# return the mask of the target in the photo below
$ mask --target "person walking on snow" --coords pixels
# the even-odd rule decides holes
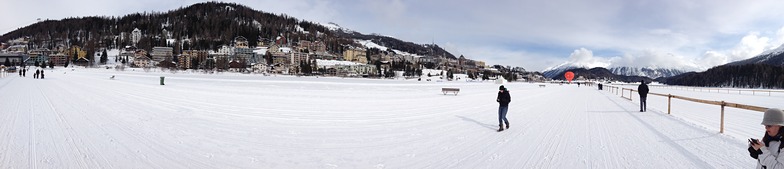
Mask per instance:
[[[649,93],[649,89],[644,80],[641,80],[641,84],[637,87],[639,88],[637,89],[640,96],[640,112],[645,112],[647,109],[647,100],[646,102],[648,91]]]
[[[40,72],[37,68],[36,71],[34,74],[34,79],[38,79],[38,74],[39,76]]]
[[[509,127],[509,123],[506,117],[506,116],[508,109],[508,105],[510,101],[511,103],[511,97],[508,90],[502,85],[499,88],[498,96],[496,101],[499,103],[499,108],[498,113],[499,117],[499,128],[498,130],[499,132],[504,130],[504,124],[506,125],[506,129],[510,128]]]
[[[750,156],[758,161],[756,169],[784,169],[784,157],[781,157],[781,149],[784,148],[784,144],[781,143],[784,135],[784,130],[782,130],[782,126],[784,126],[784,112],[781,110],[776,108],[772,108],[765,111],[762,122],[761,124],[765,126],[766,131],[761,141],[753,138],[749,139],[749,146],[748,151],[750,152]]]
[[[43,69],[40,73],[40,79],[44,79],[44,72]]]

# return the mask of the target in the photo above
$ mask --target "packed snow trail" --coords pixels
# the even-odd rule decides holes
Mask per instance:
[[[0,152],[0,167],[5,168],[751,168],[756,164],[748,155],[744,142],[655,109],[640,113],[636,102],[630,102],[615,95],[589,87],[550,85],[540,89],[536,84],[518,83],[506,84],[512,95],[508,116],[511,128],[497,133],[496,84],[472,82],[424,82],[362,79],[274,77],[225,73],[217,75],[154,73],[135,71],[119,72],[95,69],[56,69],[47,71],[47,79],[12,76],[0,79]],[[462,90],[457,96],[441,94],[440,87],[458,87]],[[157,84],[160,75],[166,76],[166,87]]]

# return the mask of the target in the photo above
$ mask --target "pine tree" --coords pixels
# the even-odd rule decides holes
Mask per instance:
[[[4,64],[6,66],[11,66],[11,64],[9,58],[6,58]]]
[[[106,64],[107,60],[108,61],[107,51],[108,50],[104,49],[101,54],[100,63],[105,64]]]
[[[313,59],[311,64],[313,65],[312,69],[316,71],[318,71],[318,65],[316,60],[314,59]]]
[[[264,58],[266,59],[267,65],[272,65],[273,63],[273,57],[272,55],[268,50],[265,54]]]
[[[198,68],[199,63],[197,59],[198,58],[191,58],[191,63],[190,68],[193,69],[198,69],[199,67]]]
[[[54,63],[50,61],[49,63],[49,67],[53,69],[54,67]]]
[[[375,63],[378,75],[380,76],[382,73],[381,66],[381,62],[377,60],[376,62],[375,60]]]
[[[73,56],[72,61],[75,62],[78,58],[78,53],[79,53],[75,48],[73,51]]]

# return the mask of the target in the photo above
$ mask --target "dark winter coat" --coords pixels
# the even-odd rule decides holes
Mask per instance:
[[[511,102],[511,97],[508,90],[504,89],[504,90],[498,92],[497,101],[498,103],[499,101],[500,106],[508,106],[509,102]]]
[[[642,83],[642,84],[638,86],[638,92],[641,97],[646,97],[649,91],[649,90],[648,86],[644,83]]]

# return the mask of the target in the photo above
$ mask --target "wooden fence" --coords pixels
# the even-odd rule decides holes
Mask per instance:
[[[725,107],[730,107],[747,110],[762,112],[766,111],[768,108],[757,106],[734,103],[722,101],[715,101],[699,99],[669,94],[665,94],[649,92],[648,94],[651,95],[666,97],[668,98],[668,104],[667,113],[671,114],[672,98],[695,102],[704,104],[717,105],[721,107],[721,112],[720,133],[724,133],[724,121]],[[621,97],[632,101],[632,94],[635,92],[639,92],[635,89],[624,88],[620,87],[607,85],[606,86],[609,90],[617,95],[621,94]],[[628,91],[628,99],[626,96],[626,91]]]
[[[752,93],[750,94],[755,95],[758,93],[762,94],[767,92],[768,96],[771,96],[771,93],[784,93],[784,91],[778,90],[774,90],[752,89],[733,89],[711,88],[699,87],[677,86],[668,86],[650,85],[650,87],[664,88],[668,88],[679,89],[690,91],[703,91],[712,92],[714,91],[718,93],[736,93],[740,94],[745,93]]]

